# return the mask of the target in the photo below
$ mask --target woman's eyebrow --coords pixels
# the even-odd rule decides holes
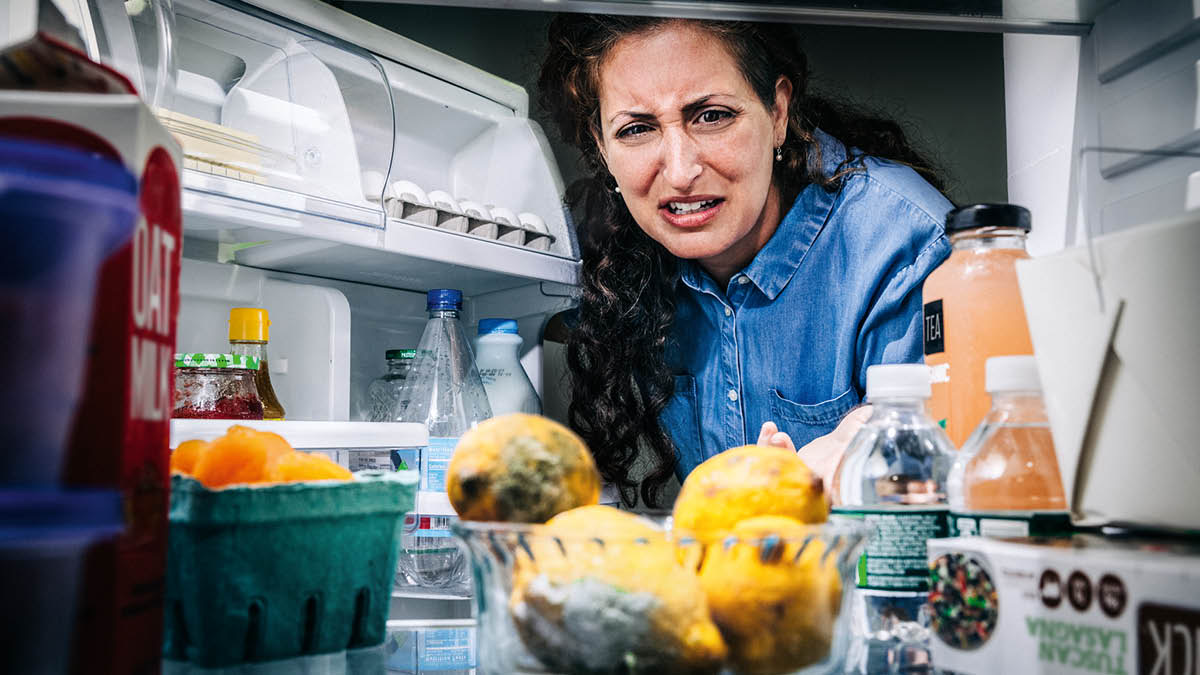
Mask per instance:
[[[611,123],[615,121],[623,115],[633,118],[635,120],[653,120],[655,117],[652,113],[635,111],[621,110],[623,111],[618,111],[610,117],[609,122]]]
[[[715,93],[702,96],[682,106],[681,111],[686,115],[693,113],[707,104],[712,98],[722,96],[729,96],[726,94]],[[609,118],[610,124],[623,115],[627,116],[635,120],[653,120],[656,116],[652,113],[637,111],[623,110],[617,112]]]

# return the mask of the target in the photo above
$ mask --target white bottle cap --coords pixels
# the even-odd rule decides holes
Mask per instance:
[[[1038,391],[1042,390],[1035,357],[1031,356],[998,356],[987,359],[985,368],[987,392]]]
[[[870,366],[867,370],[867,400],[894,398],[913,398],[928,399],[931,395],[931,372],[929,367],[922,364],[891,364]]]

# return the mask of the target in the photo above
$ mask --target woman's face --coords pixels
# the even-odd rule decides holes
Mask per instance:
[[[777,84],[774,110],[764,106],[721,41],[711,34],[685,23],[673,23],[656,32],[624,38],[614,46],[599,68],[600,150],[635,221],[646,233],[678,257],[698,260],[706,269],[726,278],[746,264],[770,237],[779,221],[779,199],[772,182],[774,148],[784,142],[790,83],[782,77]]]

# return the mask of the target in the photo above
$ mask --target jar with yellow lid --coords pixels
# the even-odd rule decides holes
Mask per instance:
[[[254,376],[259,398],[263,404],[263,420],[285,420],[285,409],[279,401],[271,383],[268,364],[267,347],[270,322],[268,310],[260,308],[248,308],[240,307],[231,309],[229,323],[229,339],[232,353],[256,358],[261,364]]]

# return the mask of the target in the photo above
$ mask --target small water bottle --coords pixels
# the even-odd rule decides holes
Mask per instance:
[[[926,408],[931,389],[930,369],[925,365],[873,365],[867,371],[867,396],[874,409],[871,417],[851,442],[834,476],[834,518],[861,520],[877,528],[857,568],[856,587],[851,605],[851,643],[847,660],[847,672],[862,673],[900,672],[933,672],[928,658],[929,616],[925,607],[928,590],[927,539],[947,536],[949,525],[946,482],[956,451],[943,430],[929,418]]]
[[[416,353],[416,349],[390,349],[385,352],[387,371],[382,375],[371,382],[367,391],[368,411],[366,417],[367,421],[376,422],[390,422],[394,420],[394,411],[403,407],[402,398],[402,389],[411,365]]]
[[[415,459],[420,471],[420,503],[443,505],[441,510],[411,513],[407,518],[399,558],[403,581],[418,586],[462,591],[467,587],[466,560],[449,531],[449,524],[456,518],[445,494],[445,477],[450,459],[461,435],[480,422],[491,417],[492,412],[475,363],[472,350],[461,323],[462,295],[458,290],[438,289],[427,292],[428,319],[392,419],[399,422],[419,423],[426,426],[429,436],[428,446]]]
[[[519,350],[523,342],[518,333],[518,324],[514,319],[490,318],[480,320],[475,345],[476,362],[493,414],[498,415],[516,412],[541,414],[541,402],[519,359]]]

